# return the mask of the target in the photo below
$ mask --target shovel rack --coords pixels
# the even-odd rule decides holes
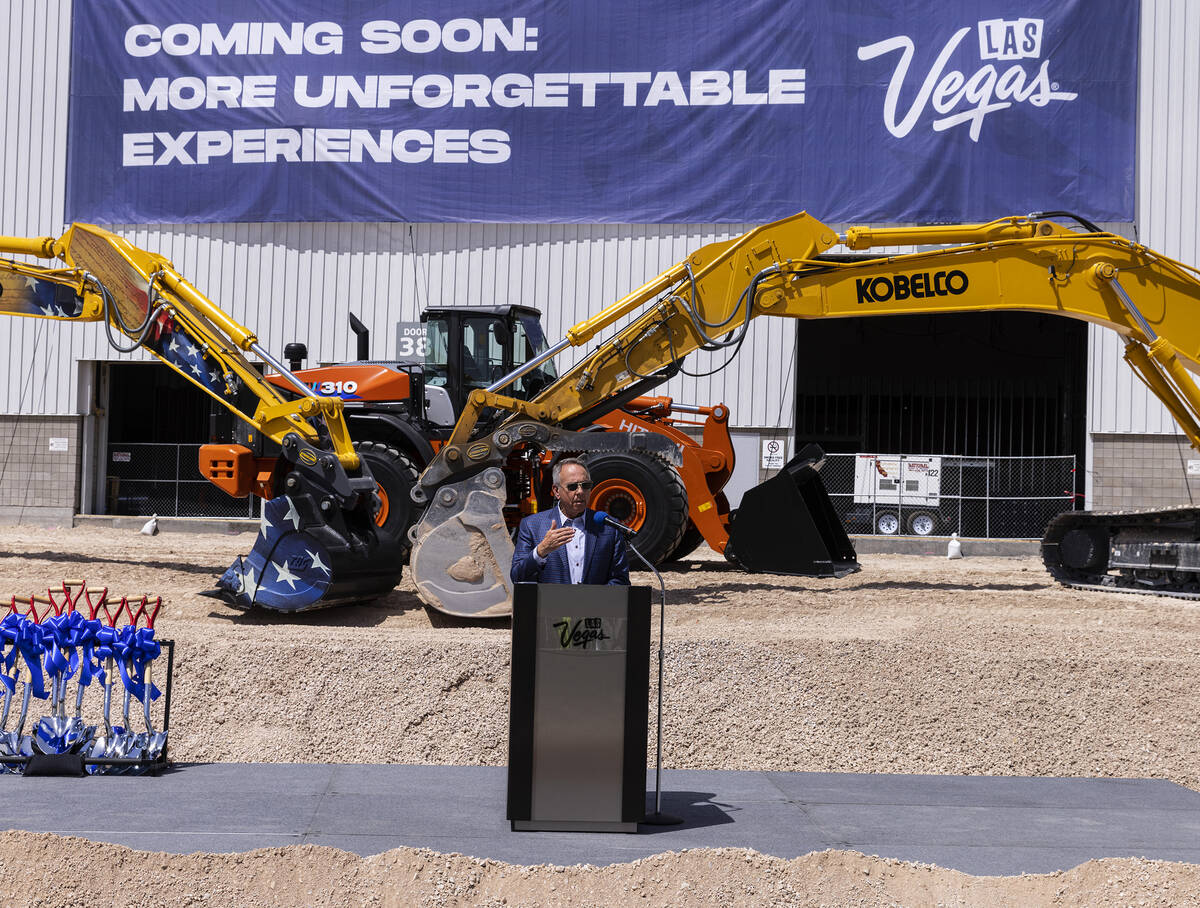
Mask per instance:
[[[60,589],[0,601],[0,751],[0,774],[49,775],[119,774],[159,774],[168,767],[167,750],[175,642],[154,638],[154,623],[162,604],[161,597],[131,596],[110,599],[107,588],[90,591],[83,580],[64,580]],[[47,703],[49,709],[24,733],[31,703],[34,699]],[[85,700],[102,702],[101,720],[90,724],[83,717]],[[153,682],[154,668],[166,654],[165,688],[161,693]],[[129,711],[136,703],[145,730],[134,731]],[[154,727],[152,704],[162,696],[161,728]],[[116,696],[121,698],[120,717],[114,716]],[[98,690],[100,695],[87,696],[89,689]],[[9,717],[18,714],[10,731]]]

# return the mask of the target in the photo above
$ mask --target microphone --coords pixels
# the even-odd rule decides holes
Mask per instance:
[[[594,511],[592,520],[597,528],[607,525],[616,529],[627,536],[631,536],[636,535],[636,531],[620,522],[604,511]]]

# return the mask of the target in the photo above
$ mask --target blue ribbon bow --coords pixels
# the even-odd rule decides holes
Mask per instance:
[[[146,628],[136,629],[132,625],[118,629],[113,646],[113,652],[117,659],[123,684],[133,697],[139,700],[145,700],[146,688],[144,677],[146,664],[161,653],[161,645],[153,639],[153,629]],[[151,683],[150,692],[150,700],[156,700],[160,695],[160,691]]]
[[[33,696],[39,699],[48,699],[48,694],[45,688],[41,658],[45,650],[43,630],[41,626],[26,619],[19,624],[15,643],[15,647],[22,655],[30,671],[30,683]]]

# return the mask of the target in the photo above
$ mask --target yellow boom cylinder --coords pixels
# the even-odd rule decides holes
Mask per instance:
[[[58,240],[52,237],[31,238],[7,236],[0,236],[0,253],[14,255],[30,255],[42,258],[54,258],[59,256],[62,248]]]

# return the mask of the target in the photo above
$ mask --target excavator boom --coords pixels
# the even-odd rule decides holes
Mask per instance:
[[[511,542],[503,519],[509,459],[544,451],[633,460],[655,471],[684,463],[669,433],[592,432],[597,423],[677,373],[692,350],[737,350],[751,320],[762,315],[804,319],[1007,310],[1051,313],[1092,322],[1121,334],[1127,362],[1170,411],[1193,445],[1200,449],[1200,391],[1191,375],[1200,370],[1200,280],[1195,269],[1076,218],[1061,213],[1005,217],[987,223],[903,228],[851,228],[841,235],[803,212],[727,241],[708,245],[569,331],[560,343],[487,388],[473,390],[449,439],[423,472],[411,497],[426,511],[411,532],[413,577],[423,601],[449,614],[502,615],[511,607]],[[72,321],[101,321],[117,350],[146,349],[281,447],[287,466],[275,498],[264,505],[262,531],[251,554],[230,568],[218,583],[234,601],[291,611],[377,596],[391,589],[400,576],[404,540],[381,536],[373,519],[378,506],[373,477],[354,449],[338,399],[319,397],[262,348],[254,334],[207,300],[166,261],[97,226],[75,224],[60,238],[0,237],[0,254],[57,260],[53,267],[0,258],[0,313]],[[1134,520],[1066,514],[1056,520],[1043,543],[1047,567],[1063,581],[1086,586],[1134,585],[1167,592],[1200,587],[1200,514],[1185,509]],[[836,576],[858,568],[853,550],[820,482],[821,451],[810,447],[785,467],[773,488],[747,495],[730,526],[726,556],[754,570]],[[510,382],[568,347],[595,343],[592,351],[528,401],[504,393]],[[280,373],[294,394],[265,382],[245,355],[254,354]],[[484,411],[510,414],[482,428]],[[253,407],[242,407],[244,389],[252,391]],[[597,344],[595,339],[618,323],[625,324]]]
[[[598,345],[538,396],[526,401],[503,395],[503,389],[520,371],[472,394],[450,440],[422,475],[413,497],[418,503],[474,501],[469,518],[461,510],[430,508],[414,532],[413,574],[423,599],[443,609],[448,601],[471,602],[466,614],[506,609],[508,542],[486,529],[495,524],[495,508],[475,486],[522,444],[552,441],[551,450],[586,450],[587,439],[568,435],[676,372],[689,351],[737,348],[750,320],[762,315],[806,319],[1009,310],[1048,313],[1089,321],[1118,332],[1126,344],[1126,361],[1171,412],[1193,445],[1200,448],[1200,393],[1190,373],[1200,370],[1200,282],[1195,269],[1083,221],[1063,213],[1005,217],[987,223],[905,228],[851,228],[841,235],[803,212],[721,243],[711,243],[591,318],[571,328],[551,353],[585,344],[617,322],[632,316],[631,322]],[[852,570],[853,556],[840,525],[828,519],[826,494],[814,483],[821,458],[819,448],[786,468],[801,490],[791,507],[791,533],[809,541],[799,553],[751,551],[779,533],[755,525],[772,513],[767,506],[760,517],[739,511],[729,542],[738,561],[768,570],[789,558],[811,562],[815,573]],[[478,433],[478,416],[489,407],[513,414],[496,430]],[[926,251],[895,253],[896,248],[937,244]],[[1058,555],[1057,544],[1048,540],[1048,566]],[[463,578],[445,586],[446,568]],[[839,243],[859,254],[831,254]],[[1088,570],[1094,570],[1099,556],[1089,555]],[[1099,544],[1079,547],[1093,553]]]
[[[142,250],[109,231],[89,224],[73,224],[61,238],[0,237],[0,255],[24,255],[57,260],[53,267],[0,258],[0,314],[85,322],[104,322],[110,345],[121,353],[144,349],[280,446],[289,465],[281,494],[264,504],[262,530],[251,553],[231,567],[217,584],[237,603],[293,611],[377,596],[391,589],[399,579],[400,557],[374,530],[375,483],[356,452],[346,428],[341,400],[317,396],[264,349],[250,330],[235,321],[186,281],[165,258]],[[295,394],[281,393],[245,357],[250,352],[289,379]]]
[[[1155,371],[1170,373],[1165,383],[1187,385],[1175,364],[1200,370],[1200,324],[1180,302],[1197,298],[1196,270],[1108,232],[1081,233],[1049,219],[1010,217],[984,224],[886,229],[850,228],[842,237],[805,213],[758,228],[732,241],[710,244],[589,320],[566,331],[570,346],[582,345],[612,323],[653,302],[648,311],[563,374],[556,383],[528,402],[480,396],[479,407],[499,405],[525,417],[567,425],[580,422],[580,415],[602,406],[622,389],[699,349],[709,349],[759,315],[816,318],[1011,310],[1053,313],[1098,323],[1145,349],[1155,367],[1135,353],[1133,366],[1152,383]],[[885,256],[829,256],[826,251],[840,242],[855,250],[933,243],[958,243],[952,247]],[[1195,441],[1197,393],[1181,387],[1166,395],[1173,413],[1179,404],[1193,415],[1184,430]],[[456,442],[470,437],[473,421],[469,408],[456,428]]]

